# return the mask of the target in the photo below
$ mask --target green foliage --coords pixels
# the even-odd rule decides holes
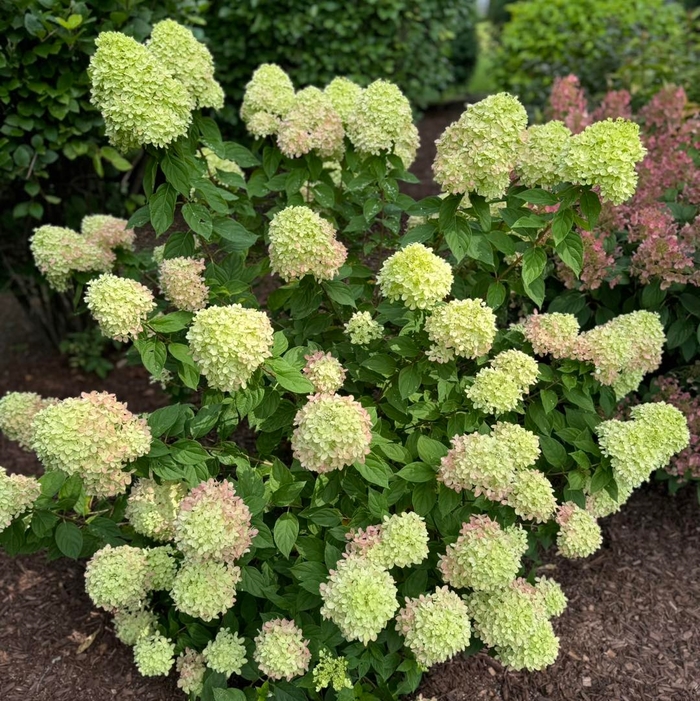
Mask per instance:
[[[113,363],[104,356],[111,343],[104,337],[95,325],[83,331],[69,333],[64,341],[60,345],[60,352],[68,356],[71,367],[80,368],[88,372],[96,374],[98,377],[105,378],[114,367]]]

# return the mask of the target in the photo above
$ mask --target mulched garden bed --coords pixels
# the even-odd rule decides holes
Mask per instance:
[[[700,509],[690,488],[672,498],[653,485],[637,493],[621,513],[603,521],[605,544],[597,554],[585,561],[568,561],[552,555],[540,570],[560,581],[571,603],[554,627],[562,639],[559,660],[545,671],[532,674],[508,672],[485,654],[456,659],[431,671],[420,691],[441,701],[476,701],[487,698],[508,701],[700,701]],[[133,665],[130,649],[118,642],[111,631],[109,616],[94,610],[84,590],[82,564],[66,561],[47,562],[42,555],[12,559],[0,553],[0,701],[105,701],[111,699],[158,701],[185,698],[175,687],[174,678],[143,679]],[[72,369],[28,326],[10,297],[0,295],[0,396],[7,391],[33,391],[60,398],[92,390],[112,391],[135,412],[150,411],[166,402],[161,392],[148,383],[147,375],[141,368],[119,367],[104,381]],[[422,147],[414,171],[427,184],[405,188],[415,198],[437,193],[430,181],[435,138],[461,113],[461,105],[435,109],[421,124]],[[23,474],[37,474],[40,467],[34,458],[0,436],[0,465]]]

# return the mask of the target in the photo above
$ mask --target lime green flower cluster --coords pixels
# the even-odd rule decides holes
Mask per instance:
[[[331,570],[327,582],[320,585],[320,591],[323,602],[320,613],[324,618],[332,620],[336,624],[347,641],[359,640],[365,645],[376,639],[398,608],[396,584],[390,574],[381,566],[363,557],[351,556],[339,561],[335,570]]]
[[[384,333],[383,328],[378,322],[374,320],[369,311],[358,311],[353,314],[344,326],[345,333],[349,336],[351,343],[357,345],[367,345],[373,341],[383,338]]]
[[[358,95],[352,112],[347,119],[347,136],[360,154],[372,154],[377,155],[388,152],[398,155],[406,168],[410,167],[416,155],[419,144],[418,130],[413,123],[413,118],[410,104],[399,88],[392,83],[384,80],[377,80],[371,84]]]
[[[561,608],[561,599],[554,601],[555,597],[543,587],[532,586],[522,579],[511,581],[507,586],[492,592],[476,592],[467,598],[467,605],[474,622],[475,631],[484,643],[495,650],[497,657],[507,666],[517,670],[523,669],[534,670],[541,669],[553,663],[558,655],[559,643],[549,619]],[[544,603],[549,599],[550,608]]]
[[[345,132],[342,119],[327,94],[315,87],[311,86],[297,92],[289,110],[280,123],[277,134],[277,144],[281,152],[289,158],[296,158],[313,151],[323,158],[340,158],[345,150],[344,140]]]
[[[602,534],[599,526],[594,516],[586,510],[582,509],[573,502],[566,502],[558,508],[556,520],[560,527],[559,533],[557,537],[557,544],[560,554],[568,558],[584,558],[596,552],[602,544]]]
[[[607,490],[603,489],[593,493],[590,492],[590,482],[587,487],[586,510],[593,515],[596,519],[605,517],[618,512],[624,504],[628,501],[634,490],[634,487],[620,478],[619,473],[615,481],[617,488],[617,497],[613,498]]]
[[[209,642],[203,651],[204,660],[209,668],[228,677],[234,674],[240,674],[242,666],[246,663],[246,651],[243,638],[222,627],[213,640]]]
[[[185,694],[197,696],[202,693],[204,686],[204,676],[206,671],[206,667],[203,655],[190,648],[186,648],[177,659],[176,668],[179,674],[177,685]]]
[[[277,64],[262,64],[257,69],[246,86],[240,113],[241,117],[250,133],[260,139],[277,133],[282,118],[287,115],[294,102],[295,92],[291,79]]]
[[[453,194],[474,192],[490,200],[502,198],[509,186],[511,171],[515,168],[521,149],[524,131],[527,125],[527,113],[517,98],[504,92],[488,97],[478,103],[469,105],[458,121],[449,126],[437,141],[437,153],[433,166],[435,180],[442,186],[443,191]]]
[[[635,166],[644,158],[646,151],[641,141],[639,125],[623,118],[614,119],[609,118],[587,126],[584,131],[571,137],[563,168],[564,179],[571,183],[598,186],[602,200],[618,205],[629,199],[635,193],[638,178]]]
[[[449,294],[453,281],[451,265],[420,243],[412,243],[389,257],[383,264],[377,278],[382,295],[393,301],[401,301],[410,309],[426,309],[434,307]]]
[[[545,609],[547,617],[559,617],[565,610],[567,606],[568,600],[562,589],[560,584],[554,580],[544,576],[535,578],[535,588],[540,597]]]
[[[178,515],[175,521],[175,541],[185,557],[197,561],[214,560],[232,563],[247,553],[258,530],[251,528],[251,512],[241,498],[237,496],[232,483],[226,480],[218,482],[212,478],[196,486],[186,498],[180,502]]]
[[[85,294],[85,301],[93,317],[98,323],[103,336],[120,341],[126,341],[137,338],[143,330],[143,325],[149,314],[157,307],[154,298],[149,289],[135,280],[119,277],[109,273],[105,273],[87,283],[87,290]]]
[[[185,560],[178,571],[170,592],[171,597],[177,610],[188,615],[210,621],[228,611],[236,601],[236,586],[241,578],[241,572],[239,567],[212,560],[202,561]]]
[[[291,442],[294,456],[306,469],[321,473],[340,469],[357,461],[363,463],[370,450],[371,437],[371,419],[366,409],[351,396],[342,396],[335,394],[315,394],[310,397],[306,405],[297,412],[294,421],[295,427]]]
[[[170,541],[175,535],[175,519],[177,515],[180,503],[188,491],[182,482],[165,482],[158,484],[155,480],[147,478],[140,478],[129,493],[125,516],[136,532],[147,536],[158,541]]]
[[[167,676],[175,661],[175,644],[159,632],[154,632],[149,634],[142,635],[135,641],[133,651],[135,664],[140,674],[144,676]]]
[[[524,142],[518,155],[517,171],[523,184],[531,188],[538,186],[549,189],[557,185],[563,181],[562,170],[569,146],[572,132],[560,121],[551,121],[541,125],[532,125],[525,131]]]
[[[577,319],[573,314],[555,313],[538,314],[536,313],[526,318],[518,327],[528,341],[532,344],[533,350],[536,355],[550,355],[554,358],[559,359],[575,357],[580,327]]]
[[[50,287],[60,292],[67,291],[71,273],[92,271],[101,272],[110,271],[114,262],[114,252],[104,247],[100,246],[74,231],[67,228],[49,225],[44,225],[37,228],[30,240],[30,249],[37,267],[45,277]]]
[[[147,550],[126,545],[115,547],[108,544],[94,554],[88,563],[85,574],[86,590],[94,605],[109,611],[117,609],[140,609],[151,589],[152,575],[147,555]]]
[[[546,522],[553,516],[557,508],[557,504],[552,485],[546,475],[538,470],[524,469],[517,471],[513,480],[511,493],[507,496],[507,502],[521,518],[538,522]]]
[[[146,421],[135,416],[113,394],[92,392],[82,394],[80,398],[69,398],[47,407],[37,414],[34,420],[34,434],[31,446],[46,469],[59,469],[71,476],[75,474],[81,476],[87,494],[98,496],[114,496],[124,492],[131,479],[131,474],[123,469],[130,463],[149,452],[151,443],[151,435]]]
[[[469,645],[471,636],[471,626],[467,606],[458,595],[447,587],[439,587],[430,595],[421,595],[417,598],[407,598],[405,605],[396,616],[396,628],[405,638],[406,645],[414,654],[419,664],[425,668],[447,660],[466,649]]]
[[[39,394],[28,392],[9,392],[0,399],[0,430],[9,440],[16,441],[23,450],[30,450],[33,436],[34,417],[43,409],[59,401],[51,398],[43,399]]]
[[[16,474],[7,474],[4,468],[0,467],[0,533],[18,516],[29,509],[39,497],[41,493],[41,484],[34,478]]]
[[[313,354],[305,356],[306,364],[302,371],[313,384],[315,393],[330,394],[334,394],[341,388],[345,380],[346,372],[338,360],[329,353],[323,353],[323,351],[319,351]]]
[[[527,537],[525,532],[520,526],[501,527],[499,523],[482,514],[478,516],[471,516],[470,521],[463,524],[459,537],[456,542],[448,546],[446,552],[440,559],[438,566],[445,582],[456,588],[471,588],[478,591],[493,591],[508,585],[516,577],[521,565],[521,559],[527,549]]]
[[[149,572],[149,585],[151,590],[156,591],[167,591],[171,589],[177,572],[177,563],[174,556],[175,552],[173,547],[169,545],[143,549],[146,555]]]
[[[308,670],[311,656],[308,646],[309,640],[304,640],[302,631],[297,627],[293,621],[286,619],[274,619],[264,623],[258,635],[255,639],[255,649],[253,657],[261,671],[270,678],[276,680],[285,679],[289,681],[295,677],[302,675]]]
[[[481,299],[465,299],[463,300],[454,300],[434,308],[431,315],[425,322],[425,329],[433,345],[428,354],[431,360],[441,363],[447,362],[456,356],[473,359],[486,354],[490,351],[497,331],[495,314]]]
[[[286,282],[311,274],[317,281],[330,280],[334,278],[347,258],[347,250],[336,238],[336,231],[331,223],[306,206],[290,206],[278,212],[271,220],[268,233],[270,241],[269,250],[271,269]]]
[[[317,692],[329,687],[332,687],[334,691],[340,691],[347,688],[352,688],[352,684],[348,674],[348,660],[344,657],[335,657],[327,649],[321,649],[319,656],[319,660],[314,668],[312,673],[314,686]]]
[[[135,233],[133,229],[128,228],[126,220],[109,215],[97,214],[84,216],[81,223],[81,233],[87,240],[104,249],[112,250],[118,248],[133,250],[135,239]]]
[[[157,626],[157,618],[153,612],[144,608],[140,609],[120,609],[115,611],[113,619],[115,632],[116,637],[122,642],[127,645],[133,646],[141,637],[153,634],[156,630]]]
[[[222,88],[214,78],[214,64],[212,55],[203,43],[199,42],[190,30],[169,18],[154,25],[150,39],[146,45],[149,52],[166,68],[173,78],[182,84],[190,97],[194,109],[204,108],[221,109],[224,104],[224,94]]]
[[[631,411],[632,420],[628,421],[611,420],[602,422],[596,427],[600,448],[604,455],[610,458],[614,477],[619,490],[630,491],[646,481],[654,470],[664,467],[673,455],[687,447],[691,441],[686,418],[683,413],[673,406],[664,402],[654,402],[635,406]]]
[[[509,350],[500,353],[490,361],[491,367],[480,370],[475,377],[473,383],[466,391],[467,396],[472,402],[475,408],[491,414],[501,414],[515,409],[531,386],[537,382],[539,371],[536,361],[526,354],[516,350]]]
[[[253,373],[268,358],[272,356],[273,331],[269,318],[264,312],[246,308],[239,304],[212,307],[198,311],[195,315],[187,336],[193,357],[212,389],[218,389],[225,392],[233,392],[241,388],[245,388]]]
[[[195,312],[207,306],[209,295],[209,291],[202,274],[205,269],[205,263],[203,259],[198,260],[185,257],[176,257],[163,260],[159,266],[159,279],[161,289],[166,299],[179,309],[187,311]]]
[[[325,87],[324,92],[331,102],[336,111],[340,116],[344,125],[347,125],[351,115],[354,113],[359,99],[363,92],[361,87],[346,77],[336,77]]]

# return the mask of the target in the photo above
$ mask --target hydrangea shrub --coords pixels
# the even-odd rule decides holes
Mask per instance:
[[[200,80],[213,80],[203,53],[187,41],[175,74],[191,111],[185,134],[177,109],[170,124],[138,114],[147,161],[144,182],[147,204],[129,222],[129,229],[149,223],[164,243],[108,270],[95,269],[77,307],[95,317],[105,335],[131,341],[130,355],[171,392],[171,404],[140,418],[110,394],[92,393],[59,401],[11,394],[0,402],[0,428],[37,453],[46,471],[39,479],[2,475],[0,491],[1,542],[7,550],[89,558],[85,586],[95,605],[111,613],[119,639],[134,646],[135,665],[145,675],[177,674],[182,692],[205,699],[393,699],[415,692],[427,667],[486,646],[512,669],[540,669],[557,659],[558,641],[552,619],[563,612],[567,599],[554,580],[526,578],[529,555],[553,545],[566,557],[586,557],[601,545],[599,517],[620,507],[636,487],[689,443],[683,414],[664,401],[639,405],[625,421],[616,418],[617,398],[659,364],[665,338],[656,313],[628,314],[584,334],[569,315],[534,314],[545,298],[554,252],[578,275],[582,264],[582,234],[594,225],[602,197],[617,201],[635,194],[634,166],[644,153],[633,123],[607,122],[580,140],[556,127],[550,135],[559,160],[546,169],[528,134],[526,114],[515,98],[504,94],[471,107],[442,137],[434,169],[446,187],[443,196],[416,201],[398,188],[418,144],[406,98],[388,82],[298,92],[278,66],[262,66],[251,78],[242,108],[243,119],[257,139],[252,150],[222,139],[214,122],[199,115],[195,103],[220,95]],[[130,51],[138,61],[150,47],[110,36],[120,58],[110,67],[96,54],[107,119],[118,117],[110,134],[121,143],[130,104],[122,67]],[[67,246],[62,285],[89,273],[76,267]],[[153,62],[169,65],[170,30]],[[527,168],[528,186],[517,180],[518,168]],[[333,136],[333,162],[326,148]]]

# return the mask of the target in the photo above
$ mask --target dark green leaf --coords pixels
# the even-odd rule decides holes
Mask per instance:
[[[285,513],[276,521],[273,532],[273,536],[275,544],[283,555],[288,558],[295,543],[299,532],[299,524],[295,516],[291,513]]]
[[[56,544],[61,553],[72,559],[77,559],[81,552],[83,545],[83,536],[81,531],[75,524],[65,521],[58,525],[55,532],[55,538]]]

